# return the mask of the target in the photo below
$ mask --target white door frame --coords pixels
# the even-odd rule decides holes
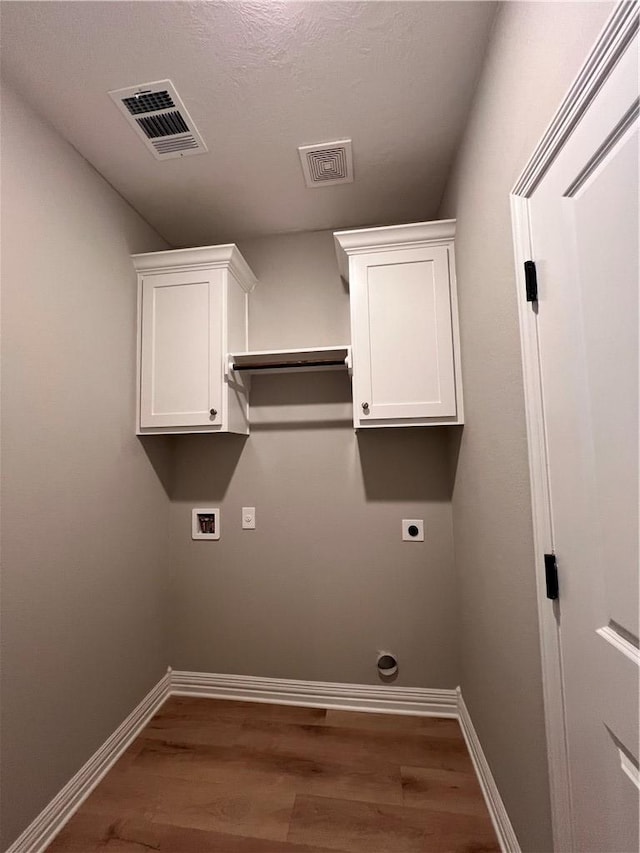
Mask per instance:
[[[547,453],[539,367],[537,314],[526,300],[524,261],[532,259],[528,200],[544,175],[559,153],[591,102],[638,30],[638,3],[625,0],[616,5],[571,87],[510,193],[516,274],[517,296],[521,341],[530,477],[543,688],[554,846],[555,851],[574,851],[574,840],[563,690],[562,663],[556,603],[547,600],[544,573],[544,554],[554,552],[547,469]]]

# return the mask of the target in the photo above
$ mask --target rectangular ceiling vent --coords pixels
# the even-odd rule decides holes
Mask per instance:
[[[169,79],[108,92],[110,96],[136,133],[156,159],[161,160],[204,153],[208,150],[192,119]]]
[[[333,142],[304,146],[300,146],[298,150],[307,187],[319,187],[354,182],[351,140],[345,139]]]

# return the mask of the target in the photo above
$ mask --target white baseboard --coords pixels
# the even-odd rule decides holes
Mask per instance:
[[[520,847],[459,689],[430,689],[304,681],[169,670],[128,717],[9,848],[5,853],[42,853],[121,755],[170,695],[191,696],[369,712],[458,718],[503,853],[520,853]]]
[[[432,689],[306,681],[181,671],[172,671],[171,690],[172,695],[200,696],[214,698],[359,711],[430,716],[457,717],[457,695],[454,689]]]
[[[503,853],[521,853],[521,849],[483,750],[459,687],[457,691],[458,705],[458,718],[485,800],[489,812]]]
[[[42,853],[121,755],[146,725],[166,699],[170,692],[171,675],[169,670],[115,731],[44,809],[7,850],[6,853]]]

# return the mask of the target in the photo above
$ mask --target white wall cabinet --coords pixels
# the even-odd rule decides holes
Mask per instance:
[[[340,272],[350,287],[352,346],[340,348],[338,366],[352,367],[354,422],[356,428],[461,424],[463,419],[457,304],[454,259],[454,220],[337,232],[335,238]],[[138,277],[139,331],[138,354],[138,434],[206,432],[249,433],[249,374],[255,370],[313,369],[333,368],[336,348],[264,353],[248,353],[248,295],[258,282],[234,244],[133,255]]]
[[[350,286],[353,374],[354,424],[356,428],[456,424],[463,423],[463,415],[454,255],[455,220],[338,232],[334,235],[341,274]]]
[[[138,434],[202,432],[231,432],[245,434],[249,432],[248,405],[246,386],[241,376],[229,376],[227,352],[247,350],[248,295],[258,282],[234,244],[217,246],[134,255],[133,260],[138,276]]]

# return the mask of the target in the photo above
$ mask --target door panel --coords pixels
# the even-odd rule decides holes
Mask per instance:
[[[638,357],[638,290],[637,267],[630,260],[638,257],[638,128],[633,126],[612,149],[577,193],[565,198],[565,208],[568,230],[573,236],[573,263],[581,284],[581,301],[586,378],[593,450],[593,473],[601,562],[608,567],[603,576],[605,598],[600,620],[613,620],[638,639],[638,617],[637,598],[629,595],[638,585],[637,495],[638,437],[633,425],[637,422]],[[616,210],[603,216],[614,198]]]
[[[446,247],[380,252],[354,258],[354,309],[354,374],[358,404],[368,402],[368,419],[432,417],[456,415],[456,408],[448,254]]]
[[[221,270],[149,275],[143,278],[142,289],[141,414],[141,428],[157,427],[210,425],[221,419],[220,406],[211,401],[221,401],[221,369],[222,289]],[[209,410],[214,406],[219,410],[216,419],[212,418]]]
[[[638,651],[638,247],[638,218],[637,39],[611,74],[529,200],[531,239],[539,282],[537,330],[547,449],[553,544],[558,563],[560,586],[560,632],[575,848],[582,853],[625,853],[638,850],[638,792],[628,768],[638,768],[638,703],[640,655]]]
[[[208,377],[202,366],[207,364],[209,353],[209,286],[208,281],[196,284],[154,287],[152,291],[153,333],[153,376],[151,410],[154,415],[183,413],[195,410],[206,410],[209,398]]]

